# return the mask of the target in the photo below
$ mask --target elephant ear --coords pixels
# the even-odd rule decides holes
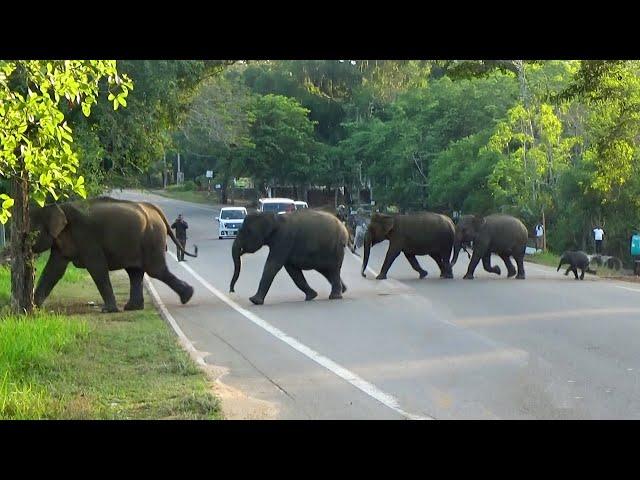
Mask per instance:
[[[387,237],[392,232],[395,222],[393,217],[389,215],[381,214],[379,216],[379,222],[383,230],[385,237]]]
[[[53,238],[57,238],[66,226],[68,222],[66,216],[62,210],[58,205],[54,205],[49,207],[46,213],[45,218],[45,224],[48,232]]]
[[[474,215],[472,219],[472,223],[475,231],[479,231],[482,226],[486,223],[486,220],[484,216],[476,215]]]
[[[266,243],[271,236],[276,230],[283,219],[283,215],[273,213],[269,213],[262,216],[261,221],[258,225],[256,225],[263,244]]]

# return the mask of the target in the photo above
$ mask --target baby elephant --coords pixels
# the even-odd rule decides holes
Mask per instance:
[[[564,275],[568,275],[570,271],[573,271],[576,280],[583,280],[584,278],[585,272],[593,274],[596,274],[596,271],[589,269],[589,258],[585,252],[579,251],[565,251],[560,260],[557,271],[558,271],[563,264],[570,264]],[[577,268],[582,270],[580,277],[578,277]]]

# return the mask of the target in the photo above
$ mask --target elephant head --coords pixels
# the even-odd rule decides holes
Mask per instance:
[[[257,214],[251,214],[246,216],[232,247],[232,255],[234,263],[234,272],[230,287],[230,292],[235,292],[234,287],[240,273],[241,265],[241,256],[245,253],[253,253],[260,249],[264,245],[268,244],[270,239],[278,227],[282,216],[272,213],[259,213]]]
[[[452,267],[456,262],[461,248],[466,251],[465,247],[475,240],[479,231],[486,221],[484,217],[475,215],[463,215],[456,225],[454,243],[453,257],[451,261]]]
[[[68,223],[66,215],[58,205],[50,205],[44,207],[31,210],[30,217],[31,231],[36,233],[35,241],[32,248],[34,253],[40,253],[50,249],[55,241],[64,229]]]
[[[389,239],[395,224],[394,216],[384,214],[374,213],[371,218],[364,240],[364,254],[361,275],[365,277],[365,270],[366,270],[369,258],[371,246],[376,244],[386,239]]]

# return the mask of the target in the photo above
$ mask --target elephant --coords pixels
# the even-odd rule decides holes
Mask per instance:
[[[303,274],[302,270],[316,270],[328,280],[332,287],[329,299],[341,299],[346,287],[340,276],[341,269],[348,240],[348,234],[345,226],[337,217],[328,213],[306,209],[302,209],[287,214],[261,213],[247,215],[232,247],[232,255],[234,263],[234,273],[230,285],[230,292],[235,292],[234,287],[240,273],[242,255],[246,253],[254,253],[266,244],[270,249],[256,295],[249,298],[251,302],[257,305],[262,305],[276,274],[284,267],[298,288],[304,292],[307,300],[313,300],[318,294],[310,287]]]
[[[525,279],[524,258],[528,235],[525,225],[518,219],[512,216],[504,214],[493,214],[485,217],[474,215],[465,215],[460,218],[455,228],[454,254],[451,263],[455,265],[461,248],[473,241],[473,253],[464,279],[474,279],[473,275],[478,263],[482,260],[484,269],[489,272],[501,275],[499,266],[491,266],[491,254],[496,253],[501,257],[507,268],[509,278],[516,275],[516,279]],[[517,263],[517,273],[510,259],[512,255]]]
[[[365,271],[367,267],[371,247],[385,239],[389,239],[389,247],[381,270],[376,279],[386,279],[388,271],[396,258],[402,251],[414,270],[418,271],[420,280],[427,276],[428,272],[421,267],[415,255],[429,255],[435,260],[441,271],[440,278],[453,278],[450,257],[453,245],[455,233],[455,227],[452,220],[445,215],[429,212],[422,213],[402,215],[398,214],[394,215],[377,213],[372,214],[364,239],[364,254],[361,275],[366,278]]]
[[[101,197],[91,200],[53,204],[30,211],[31,230],[35,236],[33,251],[38,254],[50,249],[50,256],[39,279],[35,292],[35,304],[40,307],[54,287],[64,274],[69,263],[88,270],[104,302],[102,312],[117,312],[118,309],[109,276],[109,271],[126,269],[130,280],[130,297],[123,309],[128,310],[139,310],[144,308],[142,284],[145,273],[164,282],[178,294],[182,304],[188,303],[194,292],[194,288],[173,275],[168,269],[165,258],[167,234],[173,240],[177,248],[181,249],[162,210],[155,205],[147,202],[135,202],[107,197]],[[197,257],[197,245],[194,254],[184,251],[188,256]]]
[[[582,251],[565,251],[562,255],[557,270],[558,271],[563,264],[570,264],[564,275],[568,275],[570,271],[573,271],[576,280],[583,280],[584,278],[585,272],[593,274],[596,274],[596,271],[589,269],[590,260],[586,253]],[[582,271],[580,277],[578,277],[577,269],[580,268]]]

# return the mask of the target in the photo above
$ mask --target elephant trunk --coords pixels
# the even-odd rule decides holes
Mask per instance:
[[[451,263],[452,268],[454,266],[457,261],[458,257],[462,244],[462,240],[459,235],[456,235],[455,238],[453,252],[453,257],[450,263]]]
[[[234,287],[237,280],[239,276],[241,267],[241,261],[242,249],[236,238],[232,247],[232,256],[234,264],[234,273],[230,285],[230,292],[235,292]]]
[[[558,266],[557,270],[558,272],[560,268],[563,264],[565,260],[563,256],[560,260],[560,262]]]
[[[367,267],[369,259],[370,251],[372,243],[371,235],[369,231],[365,232],[364,243],[364,254],[361,272],[362,277],[366,277],[365,271]]]

